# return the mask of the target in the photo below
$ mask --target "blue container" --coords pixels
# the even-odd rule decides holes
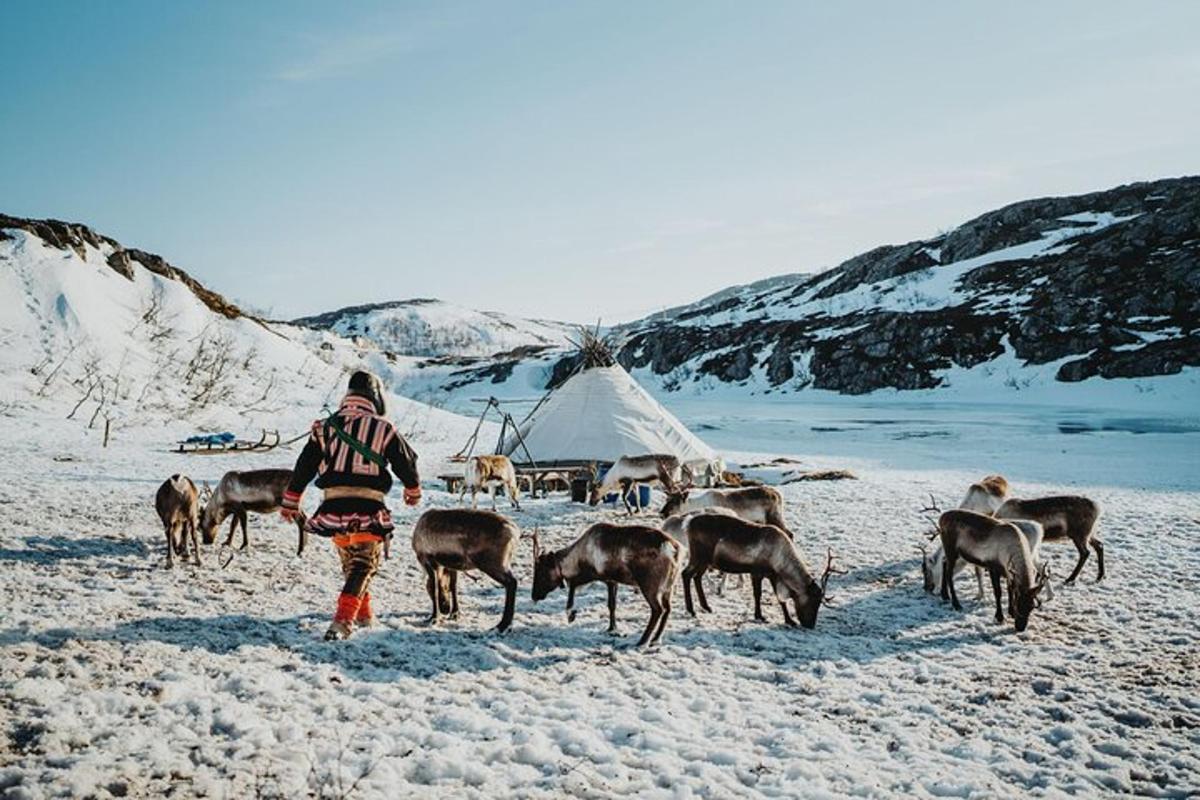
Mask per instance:
[[[643,509],[649,508],[651,501],[651,488],[643,483],[631,488],[626,497],[628,504],[632,507],[639,507]],[[611,505],[616,505],[619,501],[620,497],[619,493],[614,492],[604,496],[604,503]]]

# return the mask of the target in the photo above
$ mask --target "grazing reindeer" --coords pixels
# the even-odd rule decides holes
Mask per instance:
[[[575,621],[574,599],[576,588],[595,581],[603,581],[608,589],[609,634],[616,633],[617,584],[631,585],[639,588],[650,607],[651,616],[637,646],[653,645],[660,640],[670,615],[672,590],[678,575],[682,546],[658,529],[646,526],[620,526],[607,523],[592,524],[573,544],[560,550],[542,553],[536,531],[534,535],[534,571],[532,598],[536,603],[564,584],[568,587],[567,605],[568,621]]]
[[[513,508],[520,511],[519,490],[515,469],[510,459],[503,455],[481,455],[470,457],[465,464],[463,485],[459,500],[460,504],[466,492],[470,489],[472,500],[472,509],[477,508],[477,493],[485,487],[491,498],[492,510],[496,511],[495,485],[503,485]]]
[[[197,488],[193,481],[185,475],[174,474],[157,489],[155,501],[156,510],[163,524],[167,543],[167,568],[173,567],[173,556],[177,553],[187,562],[187,537],[191,539],[197,564],[201,563],[200,549],[197,534],[199,499]]]
[[[752,522],[733,516],[718,514],[698,514],[685,523],[689,547],[689,562],[683,573],[685,603],[688,613],[695,616],[691,593],[693,581],[702,611],[710,611],[701,581],[704,572],[711,568],[731,573],[749,573],[752,579],[756,620],[765,621],[761,606],[762,579],[768,580],[783,611],[785,622],[789,627],[796,627],[786,603],[792,601],[800,626],[814,628],[819,609],[826,599],[825,591],[829,576],[834,572],[832,551],[828,551],[826,566],[819,580],[813,578],[790,538],[777,526]]]
[[[701,510],[725,509],[748,521],[776,526],[790,538],[794,538],[784,520],[782,495],[775,489],[767,486],[760,485],[726,489],[714,489],[695,491],[688,488],[669,494],[661,512],[664,517]],[[726,575],[722,573],[717,593],[723,595],[725,591]],[[738,575],[737,589],[742,587],[742,576]]]
[[[660,525],[662,531],[677,541],[687,550],[688,542],[687,523],[697,515],[708,514],[731,516],[736,516],[733,511],[720,507],[712,507],[669,516]]]
[[[922,557],[922,568],[925,591],[929,593],[940,593],[944,566],[944,550],[939,541],[931,556],[923,546],[919,546]],[[1024,536],[1034,559],[1035,567],[1042,564],[1039,549],[1044,537],[1044,530],[1041,524],[1030,520],[1009,520]],[[978,595],[981,600],[984,596],[982,578],[983,568],[975,567],[978,589]],[[964,559],[959,561],[954,571],[956,576],[966,568],[968,562]],[[1051,589],[1047,583],[1047,599],[1051,599]],[[935,531],[934,536],[940,535]]]
[[[765,485],[731,489],[712,489],[697,491],[687,488],[669,493],[661,513],[664,518],[683,513],[716,508],[725,509],[748,521],[775,526],[792,538],[783,516],[783,502],[781,494],[774,488]]]
[[[433,608],[429,623],[436,624],[444,612],[453,620],[459,617],[458,572],[477,568],[505,588],[505,603],[502,617],[495,630],[502,633],[509,629],[513,620],[518,582],[511,569],[511,560],[521,533],[512,521],[495,512],[460,509],[433,509],[422,514],[413,529],[412,544],[418,560],[427,575],[426,586]]]
[[[941,594],[942,600],[951,599],[955,610],[962,610],[953,582],[953,572],[959,557],[986,570],[990,573],[996,605],[996,623],[1003,622],[1000,582],[1002,576],[1006,579],[1009,595],[1009,607],[1017,632],[1024,631],[1046,581],[1045,572],[1037,569],[1025,535],[1014,524],[971,511],[955,509],[942,514],[938,521],[938,528],[946,558],[943,567]]]
[[[989,475],[970,486],[958,508],[993,516],[1008,496],[1009,484],[1002,475]],[[926,592],[940,591],[940,584],[944,554],[939,542],[931,556],[921,547],[924,584]],[[979,599],[984,598],[983,571],[976,567],[975,572]],[[931,494],[931,505],[921,511],[941,514],[941,510]],[[1042,532],[1040,528],[1034,533],[1025,530],[1027,537],[1035,534],[1038,544],[1031,543],[1031,548],[1035,551],[1042,538]],[[963,561],[955,570],[956,575],[967,566]],[[936,525],[930,538],[937,538]]]
[[[632,488],[642,483],[659,482],[668,493],[675,491],[677,484],[686,471],[675,456],[667,455],[650,455],[632,456],[622,455],[605,474],[603,481],[593,487],[589,499],[589,505],[596,506],[603,497],[619,488],[622,501],[631,516],[634,512],[628,501],[627,496]],[[638,513],[642,510],[639,496],[638,500]]]
[[[241,550],[248,547],[247,512],[273,514],[281,508],[283,495],[292,477],[292,471],[283,469],[266,469],[252,471],[230,471],[224,475],[204,508],[201,523],[201,531],[205,544],[210,544],[215,540],[217,527],[228,517],[232,518],[225,546],[231,546],[239,523],[242,531]],[[299,537],[297,555],[303,553],[307,542],[306,517],[301,513],[296,520]]]
[[[996,517],[1007,520],[1027,519],[1039,522],[1045,530],[1045,541],[1069,540],[1075,545],[1078,555],[1077,563],[1065,583],[1069,585],[1075,581],[1088,557],[1088,546],[1095,550],[1098,562],[1097,582],[1105,577],[1104,556],[1104,544],[1093,534],[1101,512],[1099,505],[1090,499],[1079,496],[1051,496],[1037,499],[1024,500],[1015,498],[1006,500],[996,512]]]

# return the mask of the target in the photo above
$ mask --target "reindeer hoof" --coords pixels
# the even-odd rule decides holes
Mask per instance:
[[[567,619],[568,623],[572,623],[575,621],[577,613],[574,609],[567,612]]]

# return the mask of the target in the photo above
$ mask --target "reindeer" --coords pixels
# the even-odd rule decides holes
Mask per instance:
[[[190,537],[194,549],[196,564],[201,564],[200,548],[196,533],[199,501],[197,487],[191,479],[181,474],[174,474],[157,489],[155,500],[156,510],[163,524],[167,543],[167,568],[173,567],[173,556],[178,553],[186,563],[187,557],[187,538]]]
[[[202,511],[201,530],[205,544],[212,544],[216,537],[216,529],[228,517],[233,516],[224,546],[231,546],[239,523],[242,531],[241,550],[248,548],[247,512],[273,514],[281,507],[283,495],[292,478],[292,471],[284,469],[266,469],[251,471],[230,471],[224,475]],[[297,517],[298,541],[297,555],[302,554],[307,542],[307,519],[301,514]]]
[[[671,609],[671,594],[678,575],[682,548],[679,543],[658,529],[640,525],[620,526],[607,523],[592,524],[573,544],[560,550],[542,553],[536,531],[533,538],[534,554],[534,571],[532,598],[536,603],[565,584],[568,589],[566,610],[569,623],[575,620],[574,600],[576,588],[595,581],[605,582],[608,592],[609,634],[616,634],[616,605],[618,584],[637,586],[652,610],[649,620],[637,647],[656,644],[663,634]]]
[[[518,582],[511,569],[511,560],[520,536],[519,528],[510,520],[496,512],[462,509],[433,509],[422,514],[413,529],[412,545],[418,561],[425,570],[427,578],[426,587],[432,604],[431,625],[436,625],[443,613],[456,620],[459,616],[458,575],[460,571],[478,569],[502,585],[505,590],[505,603],[502,617],[495,630],[501,634],[509,629],[513,620]]]
[[[1008,495],[1010,485],[1002,475],[990,475],[971,485],[958,508],[993,516]],[[938,544],[931,557],[922,545],[920,549],[922,554],[922,568],[926,593],[940,591],[940,581],[945,553]],[[1042,538],[1043,532],[1039,527],[1036,531],[1022,529],[1028,537],[1036,537],[1037,543],[1031,542],[1031,548],[1035,551]],[[983,571],[976,567],[975,572],[979,599],[984,598]],[[931,494],[931,505],[921,510],[925,512],[942,513],[936,501]],[[967,567],[964,561],[955,570],[956,575]],[[936,524],[930,538],[937,538]]]
[[[1008,497],[1010,488],[1006,479],[1000,475],[989,475],[970,486],[959,508],[989,515],[993,515]]]
[[[792,538],[783,516],[783,498],[776,489],[765,485],[731,489],[711,489],[695,491],[688,487],[669,493],[660,514],[663,518],[694,511],[716,508],[726,509],[748,521],[775,526]]]
[[[1075,581],[1087,560],[1089,546],[1096,551],[1098,563],[1097,582],[1102,581],[1105,575],[1104,558],[1104,545],[1095,535],[1095,528],[1101,512],[1099,505],[1090,499],[1079,496],[1052,496],[1027,500],[1013,498],[1006,500],[995,513],[998,518],[1007,520],[1026,519],[1038,521],[1045,530],[1044,541],[1056,541],[1069,540],[1075,545],[1078,555],[1077,563],[1064,584],[1070,585]]]
[[[683,573],[685,603],[688,613],[695,617],[691,592],[693,581],[701,609],[710,612],[701,579],[707,569],[715,568],[724,572],[750,574],[754,596],[754,619],[765,622],[761,605],[762,579],[768,580],[783,612],[785,623],[790,627],[796,627],[786,603],[792,601],[800,625],[809,629],[814,627],[820,606],[828,600],[825,593],[829,575],[834,573],[832,549],[828,550],[825,568],[819,581],[813,577],[788,535],[777,526],[747,521],[739,517],[720,514],[697,514],[685,522],[689,549],[689,562]]]
[[[958,508],[993,516],[1008,497],[1008,480],[1002,475],[989,475],[967,487],[967,492]],[[940,542],[931,555],[920,545],[920,568],[924,577],[925,591],[940,591],[942,575],[942,564],[945,556]],[[943,513],[933,495],[929,494],[930,505],[925,507],[921,512]],[[983,571],[976,567],[976,586],[979,592],[979,599],[983,600]],[[954,570],[954,576],[966,568],[965,561]],[[929,539],[937,539],[937,523]],[[1037,531],[1038,542],[1042,541],[1042,531]]]
[[[509,458],[503,455],[481,455],[470,457],[465,464],[463,485],[459,500],[460,504],[469,488],[472,499],[472,509],[477,508],[477,493],[485,487],[491,498],[492,510],[496,511],[495,485],[503,485],[513,508],[520,511],[518,482],[514,466]]]
[[[944,566],[944,550],[939,541],[931,556],[923,545],[918,547],[922,555],[922,567],[924,588],[927,593],[935,593],[940,592]],[[1042,563],[1039,549],[1044,537],[1044,530],[1041,524],[1030,520],[1011,520],[1025,538],[1034,559],[1035,566],[1040,568]],[[981,600],[984,596],[984,591],[982,578],[983,572],[982,568],[976,566],[975,571],[977,580],[978,596]],[[967,567],[966,559],[959,561],[954,571],[956,576]],[[1047,599],[1052,599],[1051,587],[1047,583]],[[935,530],[933,536],[938,537],[939,533]]]
[[[681,477],[691,473],[686,467],[682,467],[675,456],[658,454],[634,456],[621,455],[607,472],[600,483],[593,486],[589,499],[589,504],[595,506],[600,502],[601,498],[619,488],[621,497],[628,514],[632,515],[634,512],[628,501],[627,496],[632,488],[642,483],[659,482],[667,492],[674,492]],[[639,497],[637,497],[638,513],[642,510]]]
[[[1002,623],[1004,619],[1001,603],[1000,577],[1006,578],[1009,595],[1009,607],[1017,632],[1024,631],[1046,581],[1045,571],[1037,568],[1025,536],[1015,524],[972,511],[956,509],[943,513],[938,519],[938,530],[946,557],[943,569],[941,596],[943,600],[950,599],[955,609],[962,610],[953,581],[953,572],[959,558],[987,570],[990,574],[996,605],[996,623]]]

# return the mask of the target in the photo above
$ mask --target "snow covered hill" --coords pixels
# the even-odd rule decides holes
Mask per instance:
[[[1058,401],[1088,404],[1099,398],[1177,403],[1199,395],[1200,352],[1200,178],[1192,177],[1137,184],[1080,196],[1025,201],[985,214],[934,238],[877,248],[816,275],[785,275],[727,290],[617,329],[620,362],[657,391],[744,396],[818,390],[854,395],[902,389],[929,396]],[[570,356],[565,351],[524,357],[512,354],[470,363],[430,363],[422,377],[426,384],[480,391],[475,384],[518,383],[553,383],[571,370]]]
[[[562,347],[573,328],[564,323],[542,320],[533,320],[495,312],[473,310],[435,299],[412,299],[400,301],[351,307],[295,320],[294,324],[330,330],[344,336],[354,336],[368,339],[383,349],[401,355],[428,357],[445,356],[491,356],[521,348],[539,348]]]
[[[403,360],[329,332],[267,322],[249,315],[158,256],[128,247],[78,224],[0,216],[0,413],[8,416],[69,415],[87,435],[100,435],[107,422],[112,438],[120,440],[125,429],[161,426],[163,443],[196,431],[230,430],[240,435],[257,436],[262,428],[277,429],[285,436],[301,433],[324,404],[337,404],[351,370],[368,367],[393,386],[408,367]],[[470,432],[473,422],[395,395],[390,413],[404,431],[415,437],[434,458],[457,448]]]

